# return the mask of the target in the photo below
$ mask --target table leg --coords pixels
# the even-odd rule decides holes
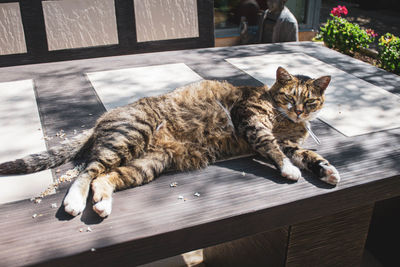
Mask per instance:
[[[368,205],[345,211],[324,217],[293,225],[289,229],[288,247],[286,261],[286,267],[302,266],[352,266],[360,266],[367,236],[371,217],[373,209],[373,204]]]
[[[260,266],[279,267],[284,266],[287,244],[288,227],[284,227],[275,230],[246,237],[203,249],[203,258],[204,262],[207,267],[256,267]]]

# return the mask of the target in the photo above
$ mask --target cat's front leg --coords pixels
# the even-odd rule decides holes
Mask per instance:
[[[320,172],[320,179],[325,182],[330,184],[335,185],[340,182],[340,177],[339,173],[336,168],[327,161],[323,161],[318,164],[320,167],[319,174]]]
[[[315,152],[310,150],[304,149],[294,144],[288,143],[282,144],[282,148],[285,154],[291,159],[294,164],[302,169],[309,170],[321,180],[325,182],[330,184],[335,185],[340,182],[340,175],[337,169],[321,156]]]
[[[281,170],[281,175],[286,178],[292,180],[296,181],[302,177],[301,170],[294,165],[292,163],[289,158],[285,158],[283,161],[283,164]]]
[[[294,165],[290,159],[284,154],[270,129],[261,124],[255,124],[255,126],[251,125],[244,126],[245,131],[245,135],[249,144],[261,155],[272,160],[277,168],[280,170],[282,176],[290,180],[296,181],[303,177],[302,176],[300,169]]]

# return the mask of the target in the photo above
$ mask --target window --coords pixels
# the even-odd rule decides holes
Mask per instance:
[[[239,35],[239,27],[242,16],[246,17],[250,30],[256,31],[259,17],[267,8],[267,0],[214,0],[214,20],[216,37],[226,37]],[[288,0],[286,5],[294,15],[298,21],[300,30],[305,31],[313,30],[318,28],[319,12],[321,0]]]

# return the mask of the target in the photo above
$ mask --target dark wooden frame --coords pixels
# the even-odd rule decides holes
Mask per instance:
[[[49,51],[48,48],[44,18],[42,6],[42,0],[0,0],[0,3],[19,2],[24,31],[27,53],[19,54],[4,55],[0,56],[0,67],[38,63],[90,58],[131,54],[149,52],[177,50],[210,47],[214,46],[213,0],[197,0],[199,37],[145,42],[137,42],[136,35],[135,17],[133,0],[115,0],[115,7],[119,44],[111,45],[59,50]]]

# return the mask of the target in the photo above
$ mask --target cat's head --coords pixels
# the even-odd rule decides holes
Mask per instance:
[[[276,81],[271,90],[273,98],[278,108],[286,117],[295,122],[305,121],[313,119],[321,109],[325,100],[324,93],[331,80],[331,76],[323,76],[317,79],[313,79],[307,76],[299,75],[292,75],[282,67],[278,67],[276,74]]]

